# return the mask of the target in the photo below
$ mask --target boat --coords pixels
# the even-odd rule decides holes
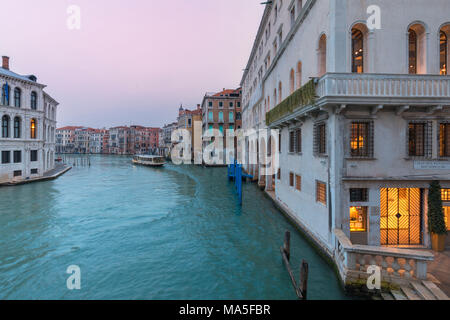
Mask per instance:
[[[157,167],[161,167],[165,165],[166,164],[165,157],[161,156],[151,155],[135,155],[132,160],[133,164],[148,166]]]

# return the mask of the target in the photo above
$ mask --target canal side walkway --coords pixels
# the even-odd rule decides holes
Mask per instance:
[[[4,183],[0,183],[0,187],[3,186],[12,186],[21,185],[29,183],[44,181],[52,180],[57,178],[72,169],[72,167],[64,164],[56,164],[55,168],[44,173],[44,175],[40,177],[35,178],[9,182]]]
[[[450,248],[448,248],[443,252],[434,252],[430,250],[428,251],[433,253],[434,257],[434,261],[430,262],[428,266],[428,273],[434,276],[435,279],[439,281],[439,287],[450,297],[450,267],[449,269],[450,263]]]

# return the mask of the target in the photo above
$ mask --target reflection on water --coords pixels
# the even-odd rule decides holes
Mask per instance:
[[[91,167],[76,167],[57,180],[14,187],[0,189],[0,298],[5,299],[296,299],[279,252],[285,229],[292,231],[292,258],[295,269],[304,257],[310,265],[309,297],[313,299],[345,299],[333,271],[295,231],[257,187],[250,184],[244,186],[244,204],[242,208],[238,206],[232,183],[227,182],[225,169],[208,169],[192,166],[167,166],[161,169],[132,166],[128,157],[97,156],[91,158]],[[66,287],[66,267],[77,264],[81,269],[81,291],[69,291]]]

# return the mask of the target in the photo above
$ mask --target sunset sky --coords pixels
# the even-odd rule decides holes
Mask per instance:
[[[16,0],[3,2],[0,23],[0,55],[10,56],[10,69],[20,74],[35,74],[39,82],[48,85],[46,91],[60,103],[58,114],[58,127],[69,125],[80,125],[96,127],[137,124],[149,126],[160,126],[175,120],[180,103],[189,108],[195,108],[196,104],[201,102],[205,92],[238,87],[245,68],[264,8],[260,0],[91,0]],[[67,26],[67,9],[71,4],[81,7],[81,30],[70,30]]]

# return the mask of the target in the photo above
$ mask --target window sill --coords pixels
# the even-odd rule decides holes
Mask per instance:
[[[344,159],[352,161],[374,161],[379,159],[372,157],[347,157]]]
[[[314,154],[314,157],[323,158],[328,158],[328,155],[326,154]]]

